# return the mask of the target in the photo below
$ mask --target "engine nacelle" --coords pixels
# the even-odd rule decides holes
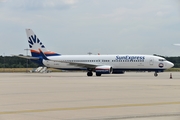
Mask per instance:
[[[95,72],[101,74],[111,74],[112,72],[112,67],[110,66],[99,66],[95,68]]]

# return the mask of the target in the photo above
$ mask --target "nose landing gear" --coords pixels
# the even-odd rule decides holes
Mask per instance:
[[[158,72],[155,72],[154,75],[156,78],[158,76]]]

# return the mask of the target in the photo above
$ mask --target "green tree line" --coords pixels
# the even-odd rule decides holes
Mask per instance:
[[[34,68],[38,67],[38,64],[34,63],[33,61],[22,58],[11,56],[0,56],[0,68],[25,68],[29,67],[30,68]],[[180,68],[180,57],[163,57],[166,59],[169,61],[172,61],[170,62],[174,63],[174,68]],[[161,55],[157,55],[155,56],[159,56]],[[164,56],[160,56],[162,57]]]
[[[35,63],[30,60],[25,59],[17,57],[7,56],[0,56],[0,68],[25,68],[29,67],[30,68],[34,68],[38,67],[38,64]]]

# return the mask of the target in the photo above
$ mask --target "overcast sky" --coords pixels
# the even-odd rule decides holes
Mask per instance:
[[[26,28],[31,28],[36,34],[46,47],[48,49],[63,54],[87,54],[88,52],[105,54],[157,54],[167,56],[180,56],[180,47],[174,46],[173,43],[180,43],[180,0],[0,0],[0,55],[22,54],[26,54],[24,49],[28,47],[27,37],[25,31]]]

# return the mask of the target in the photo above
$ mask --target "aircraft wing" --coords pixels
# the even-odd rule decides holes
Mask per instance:
[[[84,63],[74,62],[64,61],[58,60],[54,60],[48,59],[51,61],[53,61],[65,63],[69,63],[69,65],[72,65],[80,67],[89,68],[94,68],[98,66],[102,66],[98,64],[92,64]]]
[[[60,60],[56,60],[50,59],[47,57],[46,56],[41,50],[40,48],[39,50],[43,59],[46,60],[52,61],[66,63],[70,63],[68,64],[80,67],[89,68],[94,68],[98,66],[101,66],[97,64],[98,65],[94,64],[81,63],[77,62],[72,62]]]
[[[38,60],[40,58],[38,57],[26,56],[17,55],[13,55],[14,57],[18,57],[27,59]]]

